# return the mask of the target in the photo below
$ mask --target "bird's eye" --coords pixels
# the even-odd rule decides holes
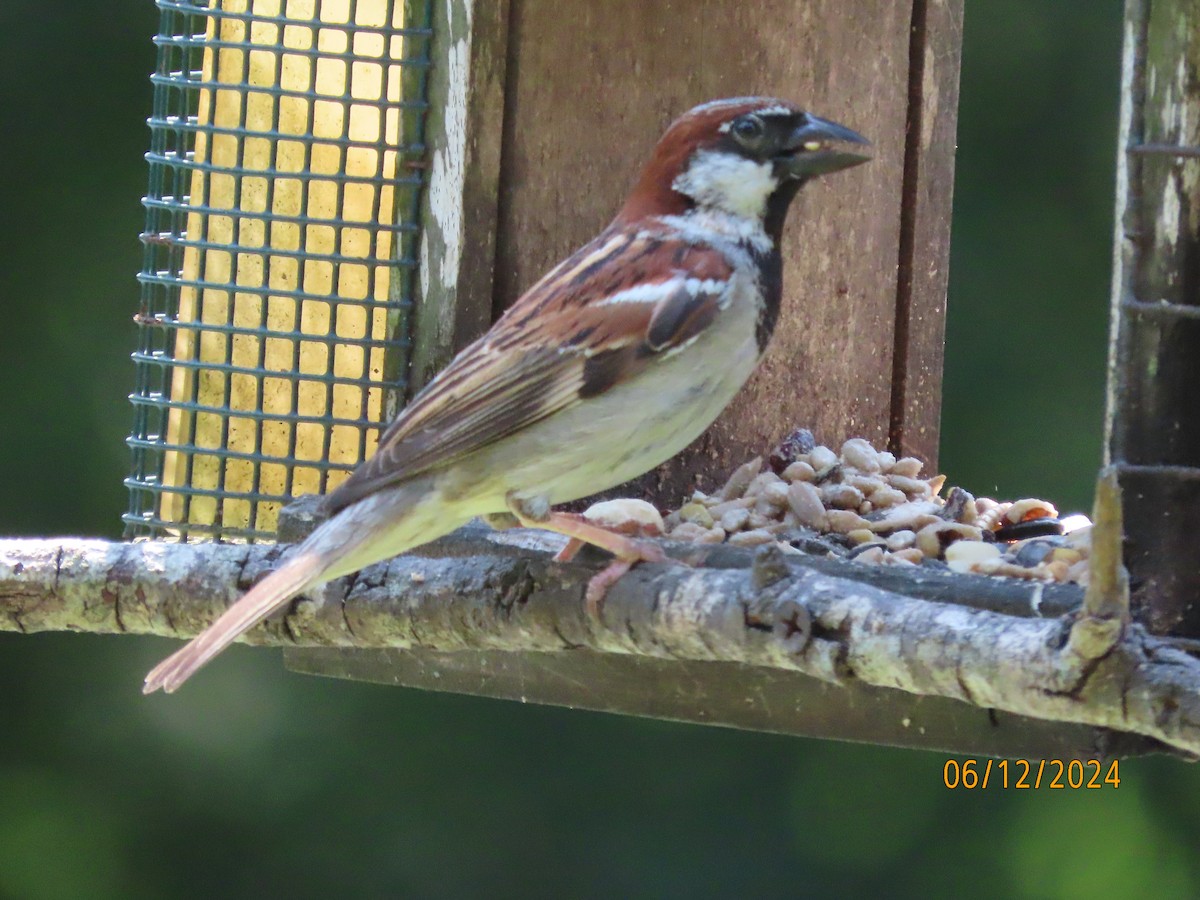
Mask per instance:
[[[764,129],[762,121],[755,117],[744,117],[735,121],[732,128],[734,134],[741,142],[754,142],[762,136]]]

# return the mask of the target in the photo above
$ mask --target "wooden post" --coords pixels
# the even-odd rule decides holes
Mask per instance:
[[[1200,422],[1195,395],[1200,366],[1200,107],[1200,0],[1127,0],[1115,243],[1108,404],[1108,453],[1117,470],[1122,490],[1126,529],[1125,562],[1130,571],[1133,615],[1156,631],[1200,637],[1200,570],[1195,563],[1196,537],[1200,530]]]
[[[936,466],[940,430],[941,388],[948,275],[963,13],[962,0],[916,0],[913,5],[909,55],[907,128],[902,199],[889,446],[896,454],[915,455]]]
[[[433,5],[433,63],[428,82],[429,114],[425,125],[427,186],[421,205],[420,284],[412,319],[412,347],[409,383],[412,394],[425,385],[462,348],[490,326],[509,13],[509,0],[438,0]]]

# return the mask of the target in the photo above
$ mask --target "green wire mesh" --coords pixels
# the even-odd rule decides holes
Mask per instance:
[[[156,0],[161,14],[148,161],[149,170],[134,387],[127,537],[252,540],[273,538],[277,510],[297,494],[327,491],[367,456],[403,396],[409,344],[407,330],[415,270],[430,41],[430,3],[407,0]]]

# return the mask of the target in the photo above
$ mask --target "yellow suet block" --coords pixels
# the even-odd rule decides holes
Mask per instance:
[[[386,108],[400,99],[403,38],[372,29],[402,26],[403,4],[385,0],[243,0],[216,0],[217,13],[208,19],[188,207],[171,400],[189,407],[173,406],[169,415],[160,517],[170,522],[273,531],[280,503],[246,497],[257,494],[289,496],[331,489],[345,474],[335,470],[322,482],[321,460],[352,466],[372,452],[377,436],[383,410],[384,341],[395,322],[388,317],[395,200],[400,118]]]

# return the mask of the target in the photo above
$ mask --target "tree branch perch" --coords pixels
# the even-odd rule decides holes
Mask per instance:
[[[1069,650],[1072,613],[1081,591],[970,576],[874,569],[840,561],[719,547],[674,546],[674,556],[707,554],[704,566],[641,565],[611,588],[598,622],[584,612],[583,591],[594,564],[551,562],[552,541],[539,534],[468,528],[425,548],[421,555],[406,555],[328,585],[317,595],[298,601],[282,621],[267,622],[246,636],[248,643],[277,646],[565,652],[578,649],[682,661],[722,661],[797,672],[834,684],[862,683],[1060,722],[1079,723],[1147,736],[1189,755],[1200,755],[1200,661],[1130,624],[1106,653],[1092,659]],[[141,543],[51,539],[0,541],[0,629],[28,633],[51,630],[189,637],[201,630],[287,550],[286,546]],[[926,598],[957,593],[956,604]]]

